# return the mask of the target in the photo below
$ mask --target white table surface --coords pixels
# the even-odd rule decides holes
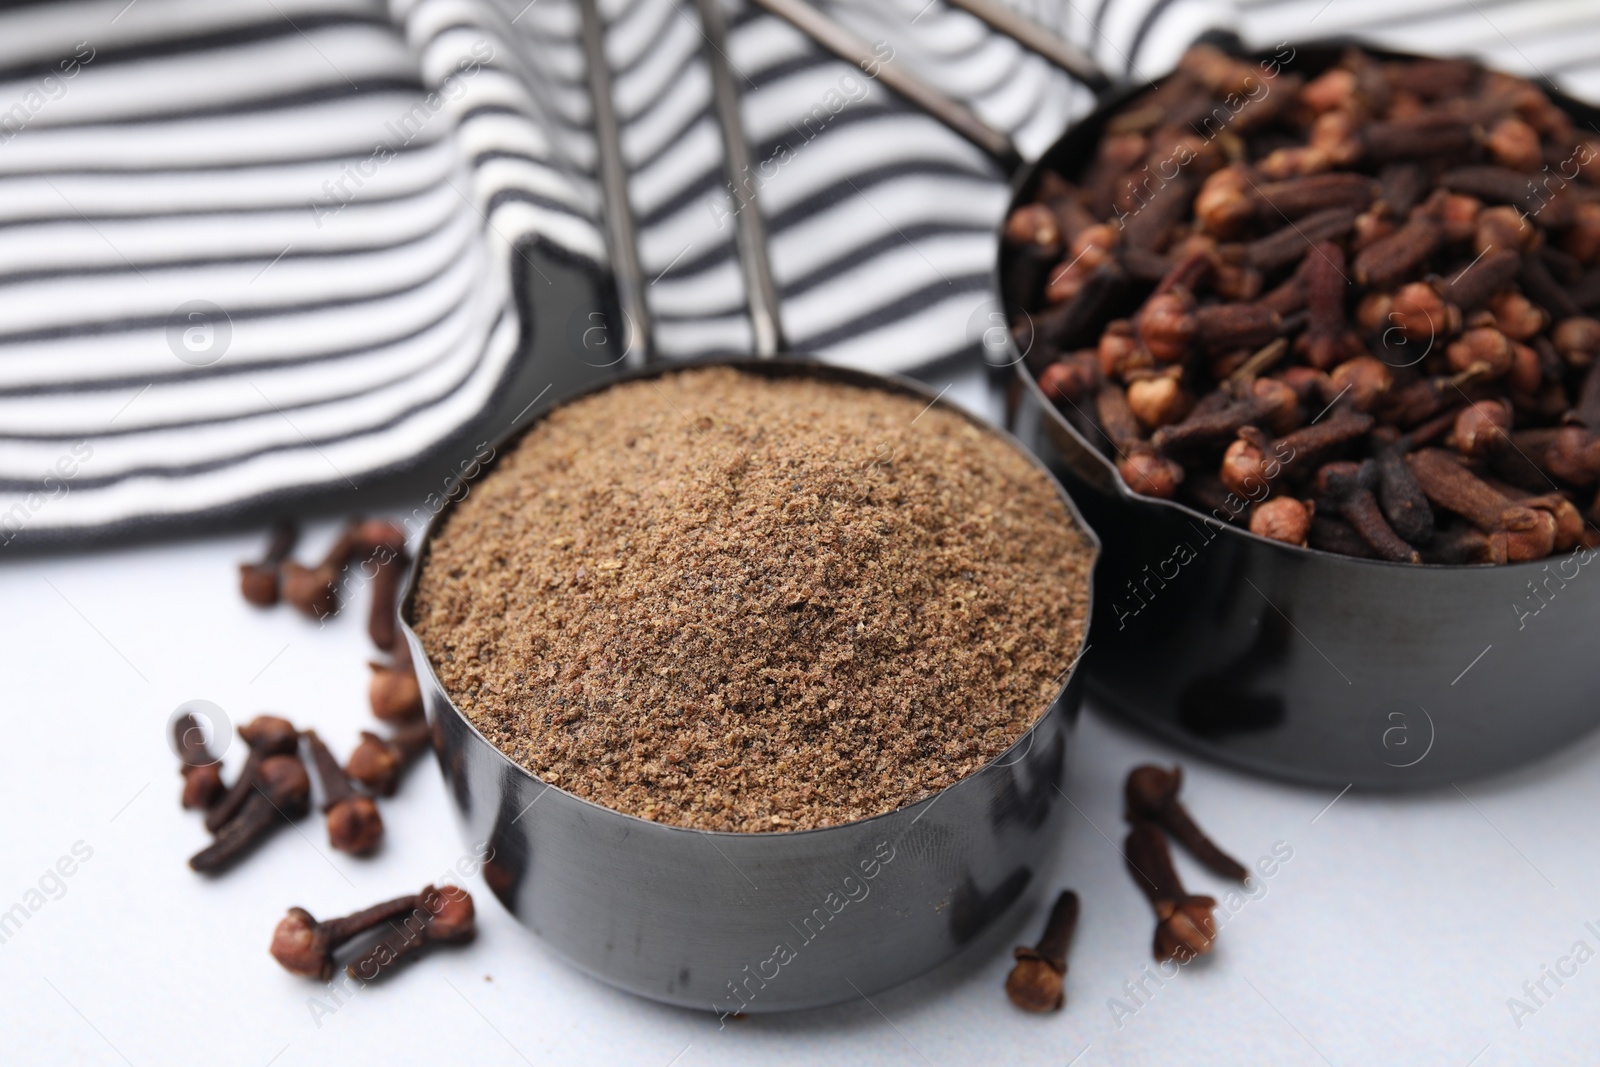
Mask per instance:
[[[196,815],[178,810],[179,777],[163,731],[173,708],[194,697],[215,701],[237,722],[269,709],[318,730],[342,756],[367,725],[364,600],[322,629],[286,609],[258,611],[239,600],[234,564],[259,552],[264,536],[254,532],[88,553],[0,558],[0,658],[5,730],[0,746],[0,800],[6,815],[0,862],[0,908],[44,902],[0,947],[0,1061],[9,1064],[403,1064],[428,1062],[692,1065],[715,1064],[1434,1064],[1451,1067],[1600,1062],[1600,961],[1587,961],[1536,1004],[1521,989],[1583,942],[1600,952],[1600,895],[1600,738],[1513,775],[1419,796],[1342,795],[1272,784],[1197,761],[1094,713],[1083,716],[1070,752],[1068,841],[1052,883],[1078,889],[1084,912],[1070,962],[1067,1010],[1045,1018],[1022,1015],[1003,998],[1009,943],[989,939],[938,971],[897,989],[832,1009],[730,1022],[621,994],[572,970],[507,915],[478,877],[467,881],[479,904],[480,937],[468,948],[446,951],[337,1003],[322,986],[283,973],[265,952],[273,925],[291,903],[330,917],[434,881],[464,853],[435,763],[419,764],[384,810],[388,841],[374,859],[331,854],[319,819],[304,819],[219,880],[193,875],[184,860],[208,840]],[[1123,990],[1148,967],[1152,915],[1121,864],[1120,779],[1137,762],[1175,759],[1185,763],[1189,806],[1218,840],[1250,862],[1284,841],[1294,856],[1226,921],[1218,949],[1136,1003]],[[1193,891],[1220,894],[1228,887],[1180,855],[1179,868]],[[334,530],[329,521],[308,529],[301,556],[318,554]],[[75,848],[92,854],[58,883],[44,876]],[[1022,931],[1031,942],[1043,917],[1033,914]],[[1514,1020],[1510,997],[1536,1009]],[[1137,1010],[1114,1019],[1112,997]],[[229,776],[242,755],[237,742],[228,754]],[[980,399],[975,381],[952,392]]]

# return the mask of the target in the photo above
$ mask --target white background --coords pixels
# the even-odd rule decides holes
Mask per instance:
[[[283,607],[261,612],[238,598],[235,563],[258,554],[265,536],[251,533],[92,553],[0,560],[0,659],[6,729],[0,751],[4,845],[0,852],[0,911],[19,901],[80,840],[94,853],[0,950],[0,1062],[33,1064],[399,1064],[416,1062],[667,1064],[1082,1064],[1550,1064],[1600,1061],[1600,960],[1590,961],[1517,1026],[1506,1002],[1581,939],[1600,951],[1599,922],[1600,738],[1512,775],[1408,797],[1299,790],[1206,765],[1089,711],[1070,750],[1068,839],[1050,887],[1074,886],[1084,899],[1064,1013],[1032,1018],[1010,1007],[1002,992],[1012,934],[987,939],[944,968],[898,989],[831,1009],[729,1023],[621,994],[570,969],[505,913],[477,877],[466,882],[479,903],[480,936],[336,1004],[319,984],[283,973],[266,953],[272,927],[289,904],[329,917],[424,885],[465,855],[435,763],[422,762],[383,810],[389,834],[379,855],[363,860],[329,852],[320,818],[302,820],[221,879],[200,878],[184,862],[208,840],[197,815],[178,810],[179,777],[163,731],[172,709],[193,697],[216,701],[238,722],[267,709],[317,729],[342,757],[367,725],[365,597],[323,629]],[[1150,963],[1152,914],[1121,863],[1120,781],[1131,765],[1152,759],[1184,762],[1189,807],[1220,842],[1250,862],[1285,841],[1294,855],[1225,925],[1216,954],[1187,967],[1118,1026],[1107,1004]],[[1180,854],[1179,867],[1192,891],[1221,895],[1228,887]],[[309,528],[299,555],[313,559],[333,536],[331,521]],[[1043,918],[1036,909],[1019,932],[1031,943]],[[243,754],[237,742],[228,754],[229,776]]]

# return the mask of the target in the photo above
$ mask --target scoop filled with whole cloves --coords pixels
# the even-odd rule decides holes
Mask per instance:
[[[1039,388],[1067,422],[1111,461],[1132,493],[1181,502],[1220,522],[1290,545],[1405,564],[1499,564],[1600,544],[1600,132],[1581,127],[1535,83],[1462,60],[1387,60],[1354,48],[1310,75],[1196,46],[1169,77],[1113,112],[1093,158],[1074,176],[1044,170],[1005,226],[1002,278],[1008,300],[1029,311],[1016,333]]]

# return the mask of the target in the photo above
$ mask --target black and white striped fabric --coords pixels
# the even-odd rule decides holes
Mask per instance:
[[[99,539],[140,526],[192,527],[201,519],[404,470],[476,424],[509,376],[527,328],[518,299],[532,242],[603,272],[605,251],[575,0],[96,0],[15,6],[0,13],[0,544]],[[1008,193],[1001,173],[969,144],[773,17],[730,4],[730,48],[747,131],[763,164],[755,178],[792,347],[871,370],[902,370],[971,349],[984,326],[994,235]],[[602,7],[658,347],[669,357],[748,347],[749,331],[701,35],[689,0],[607,0]],[[1221,26],[1259,43],[1356,31],[1421,51],[1481,51],[1497,64],[1600,91],[1594,26],[1578,3],[1547,0],[1399,5],[1371,0],[1025,0],[1024,12],[1088,48],[1105,69],[1124,79],[1158,76],[1200,32]],[[831,13],[901,63],[967,102],[1034,155],[1094,101],[1069,78],[941,0],[822,0]]]

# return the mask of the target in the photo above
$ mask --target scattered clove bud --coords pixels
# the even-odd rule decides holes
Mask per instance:
[[[380,720],[391,723],[400,723],[423,718],[424,711],[420,687],[410,655],[409,646],[404,642],[399,642],[396,647],[392,664],[370,662],[369,666],[373,673],[369,685],[369,699],[373,715]]]
[[[388,973],[402,960],[430,944],[463,943],[471,939],[475,932],[475,909],[470,893],[458,887],[450,886],[440,889],[430,885],[420,893],[421,904],[400,928],[392,931],[348,964],[345,971],[352,978],[369,981]]]
[[[347,774],[378,796],[391,796],[396,791],[402,772],[415,757],[432,746],[431,728],[424,719],[400,724],[388,739],[368,731],[362,731],[361,740],[350,756],[345,768]]]
[[[1244,882],[1250,874],[1245,867],[1225,853],[1201,831],[1178,798],[1182,783],[1182,769],[1176,766],[1169,769],[1154,765],[1140,765],[1130,771],[1125,783],[1124,793],[1127,819],[1131,822],[1149,821],[1165,829],[1205,866],[1222,877]]]
[[[243,563],[239,565],[241,593],[246,601],[257,606],[268,607],[278,603],[280,568],[292,552],[298,539],[298,528],[292,519],[284,518],[273,527],[266,552],[262,560],[255,563]]]
[[[271,955],[289,972],[325,982],[331,978],[334,966],[333,952],[353,938],[377,926],[418,910],[423,903],[420,894],[409,894],[370,907],[341,918],[319,921],[303,908],[293,906],[275,928],[270,948]]]
[[[340,609],[337,585],[341,572],[362,546],[356,535],[363,525],[360,520],[351,520],[340,533],[322,560],[314,567],[309,568],[287,559],[282,566],[282,597],[304,615],[319,620],[335,614]]]
[[[184,780],[181,798],[182,807],[186,809],[207,809],[223,794],[220,762],[209,754],[203,729],[194,714],[184,714],[173,723],[174,740],[181,762],[180,772]]]
[[[281,819],[295,820],[307,812],[310,794],[310,780],[304,765],[296,755],[273,755],[262,760],[252,785],[252,790],[234,817],[220,828],[213,843],[192,857],[188,863],[194,871],[210,873],[222,870],[233,863],[264,838]]]
[[[323,807],[330,843],[333,848],[354,855],[364,855],[374,850],[382,839],[384,825],[373,798],[356,790],[343,770],[314,730],[306,730],[301,735],[307,745],[324,797]]]
[[[1158,921],[1153,941],[1154,958],[1159,962],[1174,959],[1183,962],[1213,950],[1217,931],[1213,911],[1216,905],[1214,897],[1187,894],[1173,865],[1166,838],[1159,826],[1153,822],[1141,820],[1134,823],[1125,841],[1124,856],[1135,881],[1151,902]]]
[[[1078,896],[1073,890],[1064,890],[1053,906],[1041,939],[1032,947],[1018,946],[1013,950],[1016,963],[1006,979],[1005,988],[1011,1002],[1024,1010],[1038,1012],[1059,1010],[1065,1003],[1063,979],[1067,970],[1067,955],[1079,917],[1080,905]]]
[[[298,746],[298,736],[294,726],[282,717],[262,715],[239,727],[238,731],[249,747],[247,759],[233,785],[208,809],[205,824],[206,828],[214,833],[235,816],[253,792],[262,762],[270,756],[294,754]]]

